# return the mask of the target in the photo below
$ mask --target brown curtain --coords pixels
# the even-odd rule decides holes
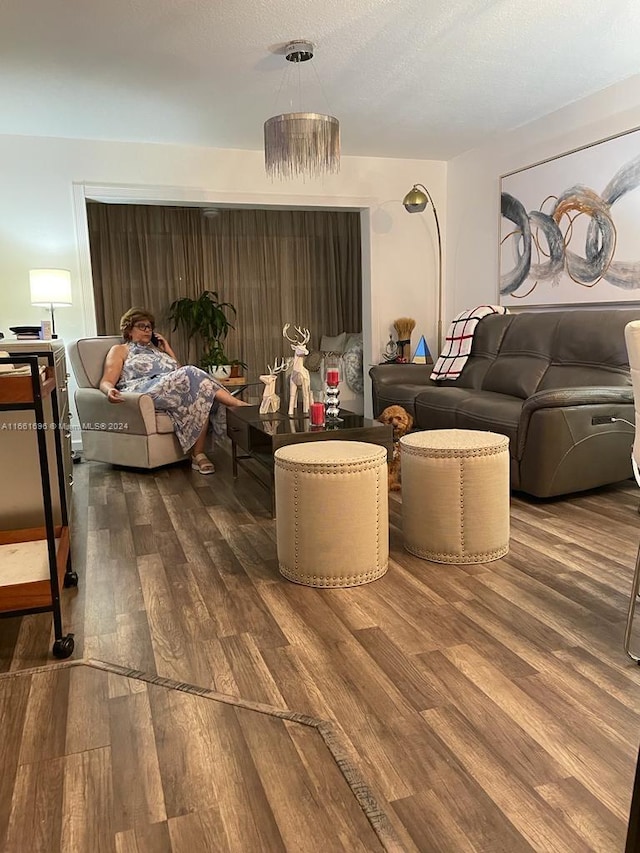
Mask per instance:
[[[216,217],[205,217],[201,209],[137,205],[117,205],[89,202],[87,206],[98,334],[119,334],[119,318],[131,306],[143,306],[155,314],[158,329],[168,336],[181,360],[197,364],[200,354],[197,345],[171,329],[167,320],[170,302],[183,296],[196,297],[204,290],[216,291],[222,301],[231,302],[238,311],[224,348],[228,356],[247,362],[251,382],[278,356],[289,356],[291,351],[281,332],[285,322],[311,329],[311,347],[318,348],[321,336],[362,330],[362,309],[360,216],[355,212],[272,210],[220,210]]]

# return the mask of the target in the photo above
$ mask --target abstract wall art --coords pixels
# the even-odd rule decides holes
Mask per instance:
[[[640,301],[640,130],[634,130],[501,177],[500,266],[499,300],[505,306],[562,305]]]

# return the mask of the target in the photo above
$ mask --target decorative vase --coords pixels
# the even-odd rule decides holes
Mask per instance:
[[[339,417],[340,407],[340,392],[339,387],[342,376],[342,367],[341,358],[334,356],[326,356],[324,366],[325,388],[325,414],[327,423],[332,423],[341,422],[342,418]]]

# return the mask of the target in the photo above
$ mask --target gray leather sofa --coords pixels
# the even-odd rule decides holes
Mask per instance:
[[[469,358],[458,380],[430,381],[431,366],[410,364],[385,364],[370,368],[375,417],[388,405],[401,405],[414,416],[414,430],[451,428],[490,430],[510,437],[511,487],[541,498],[567,494],[623,480],[632,475],[630,456],[634,433],[633,427],[609,420],[614,417],[634,422],[633,396],[624,333],[625,324],[640,317],[640,309],[571,310],[486,316],[478,325]]]

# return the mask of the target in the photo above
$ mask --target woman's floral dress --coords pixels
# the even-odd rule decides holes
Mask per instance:
[[[194,445],[207,419],[211,421],[214,433],[219,436],[225,433],[225,407],[215,401],[215,395],[223,386],[201,369],[190,365],[179,367],[175,359],[154,346],[127,342],[128,351],[117,386],[120,391],[129,391],[149,394],[153,400],[155,409],[166,413],[173,422],[176,435],[185,454]]]

